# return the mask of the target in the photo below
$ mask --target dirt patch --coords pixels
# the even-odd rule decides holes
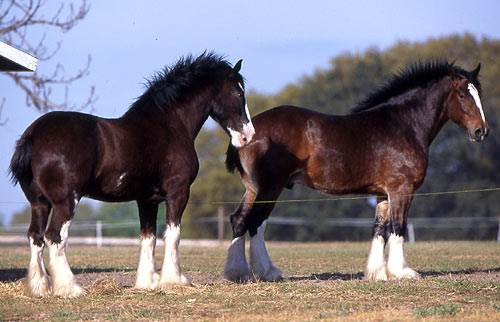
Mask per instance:
[[[109,280],[113,281],[119,285],[124,288],[132,288],[135,282],[136,272],[94,272],[90,273],[83,273],[75,275],[77,282],[81,285],[85,287],[91,285],[97,281],[102,280]],[[187,275],[191,280],[193,284],[198,285],[211,285],[225,283],[230,283],[222,275],[216,275],[201,273],[189,273],[185,275]]]

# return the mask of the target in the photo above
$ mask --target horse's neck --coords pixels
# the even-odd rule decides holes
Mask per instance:
[[[187,136],[194,141],[194,140],[209,115],[209,99],[206,98],[202,99],[195,97],[193,99],[187,100],[178,105],[168,107],[161,109],[152,105],[157,104],[152,101],[142,101],[140,105],[134,106],[119,119],[133,127],[139,126],[155,126],[159,128],[164,128],[169,127],[181,135]]]
[[[441,129],[448,120],[448,116],[444,105],[448,95],[448,91],[445,86],[449,86],[445,82],[441,81],[426,89],[427,92],[416,91],[413,93],[414,97],[412,99],[413,102],[419,102],[415,106],[414,103],[401,107],[407,111],[407,117],[406,118],[409,126],[413,127],[418,140],[428,148],[431,144]]]
[[[172,115],[171,116],[179,122],[185,129],[188,136],[194,141],[206,120],[208,119],[209,115],[209,109],[208,100],[202,101],[195,100],[191,100],[180,106],[178,106],[171,110]]]

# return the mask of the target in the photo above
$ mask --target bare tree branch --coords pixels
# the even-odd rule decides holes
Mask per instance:
[[[57,9],[51,13],[47,0],[32,0],[26,1],[0,0],[0,39],[9,45],[27,50],[41,61],[48,61],[54,58],[62,46],[61,40],[51,45],[47,44],[46,39],[47,35],[56,30],[68,32],[87,16],[90,8],[86,0],[81,0],[76,6],[72,3],[62,1]],[[83,102],[78,104],[70,102],[68,98],[69,85],[89,74],[91,59],[89,55],[87,64],[73,75],[65,75],[64,66],[57,64],[53,72],[48,75],[43,75],[37,72],[32,74],[20,73],[5,73],[21,90],[25,91],[27,105],[41,112],[46,112],[52,110],[75,110],[92,109],[96,99],[93,86],[90,88],[88,98]],[[32,31],[35,27],[38,31],[43,30],[42,36],[35,40]],[[5,97],[1,100],[0,109],[0,115],[6,101]],[[60,94],[64,89],[64,95]]]

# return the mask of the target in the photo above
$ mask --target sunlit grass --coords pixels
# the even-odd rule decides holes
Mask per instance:
[[[225,247],[207,248],[181,247],[181,264],[184,271],[195,283],[195,287],[177,287],[159,292],[138,291],[132,288],[139,251],[137,247],[97,247],[71,246],[68,250],[69,260],[77,276],[88,291],[87,295],[72,299],[27,297],[22,281],[15,281],[24,275],[29,259],[29,250],[25,247],[0,247],[0,287],[0,320],[49,320],[56,321],[101,320],[119,321],[132,320],[226,320],[313,321],[326,319],[369,320],[407,320],[437,318],[449,320],[470,320],[493,321],[500,319],[500,244],[484,242],[438,242],[406,244],[408,264],[424,275],[422,279],[372,283],[361,280],[369,243],[269,243],[269,252],[276,265],[287,272],[291,278],[290,282],[234,284],[224,280],[222,274],[226,251]],[[158,247],[156,256],[159,268],[163,257],[163,247]]]

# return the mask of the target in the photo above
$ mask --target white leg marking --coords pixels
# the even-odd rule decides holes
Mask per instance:
[[[257,234],[251,237],[250,244],[250,266],[254,275],[261,280],[266,281],[273,281],[288,280],[288,277],[279,269],[274,266],[269,256],[265,245],[264,236],[265,229],[267,224],[267,220],[265,220],[257,230]]]
[[[61,243],[52,243],[48,240],[48,244],[50,259],[48,267],[52,280],[52,291],[54,295],[66,297],[73,297],[81,295],[85,293],[85,290],[78,285],[74,280],[74,277],[66,257],[66,250],[68,242],[68,236],[69,228],[71,224],[71,220],[63,224],[60,231]]]
[[[248,281],[251,277],[250,269],[245,255],[245,235],[233,239],[227,255],[226,262],[224,270],[224,274],[226,277],[228,279],[235,282],[243,282]]]
[[[380,280],[387,280],[387,276],[385,264],[384,253],[384,249],[385,245],[384,240],[382,236],[377,236],[372,239],[365,269],[365,274],[364,279],[369,280],[375,281]]]
[[[399,279],[404,278],[417,278],[421,276],[415,271],[409,268],[405,260],[403,247],[404,243],[404,237],[395,235],[396,234],[392,233],[389,238],[387,245],[388,249],[388,253],[387,272],[388,277],[393,278]]]
[[[478,91],[475,86],[471,83],[468,84],[468,89],[472,97],[473,97],[477,107],[479,110],[484,124],[485,120],[485,115],[482,106]]]
[[[155,254],[156,236],[150,236],[148,237],[141,237],[140,254],[140,258],[137,273],[136,279],[135,288],[153,290],[157,288],[159,280],[159,275],[156,270]]]
[[[165,255],[160,278],[159,286],[160,288],[167,287],[171,285],[186,285],[190,286],[192,285],[188,278],[183,275],[180,268],[179,255],[180,227],[173,224],[168,224],[164,234],[165,246]]]
[[[27,281],[27,286],[29,291],[32,296],[45,296],[50,295],[51,291],[51,287],[50,280],[44,265],[43,256],[44,245],[40,246],[35,245],[32,238],[30,236],[29,240],[31,253],[30,262],[28,270]]]

